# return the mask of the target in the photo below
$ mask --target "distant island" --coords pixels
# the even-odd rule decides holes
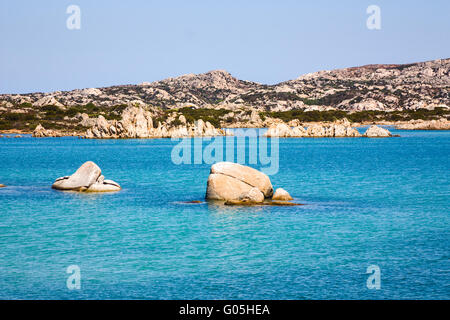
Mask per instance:
[[[236,79],[226,71],[218,70],[197,75],[191,74],[150,83],[61,91],[49,93],[5,94],[0,95],[0,133],[32,133],[37,127],[52,136],[73,135],[85,136],[93,131],[100,122],[106,121],[108,130],[116,129],[113,122],[122,120],[124,111],[134,106],[143,112],[151,120],[151,126],[157,130],[172,130],[183,124],[190,130],[226,134],[219,128],[269,127],[279,123],[296,126],[300,123],[332,123],[346,119],[354,126],[376,124],[395,125],[400,129],[450,130],[450,59],[440,59],[434,61],[406,64],[372,65],[306,74],[296,79],[273,85],[268,85]],[[201,119],[207,124],[200,128],[193,123]]]

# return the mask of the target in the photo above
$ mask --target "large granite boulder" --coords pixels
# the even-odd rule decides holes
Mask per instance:
[[[216,174],[211,173],[208,178],[207,184],[206,199],[213,200],[219,200],[240,199],[244,195],[250,192],[253,187],[250,185],[242,181],[229,176],[228,175]]]
[[[81,166],[74,174],[56,179],[52,187],[53,189],[69,191],[92,192],[107,192],[118,191],[122,188],[118,184],[113,181],[104,179],[104,176],[101,175],[101,170],[93,161],[88,161]]]
[[[212,166],[211,169],[207,184],[206,198],[213,200],[241,200],[246,198],[261,202],[265,199],[273,195],[273,188],[269,177],[265,174],[253,168],[230,162],[220,162]]]
[[[211,174],[217,174],[226,175],[243,182],[251,186],[259,189],[263,193],[265,197],[270,197],[273,193],[273,188],[269,177],[265,174],[253,168],[239,164],[230,162],[221,162],[214,164],[211,168]]]
[[[364,137],[368,137],[372,138],[377,137],[391,137],[392,135],[388,130],[375,125],[373,125],[369,127],[364,134]]]

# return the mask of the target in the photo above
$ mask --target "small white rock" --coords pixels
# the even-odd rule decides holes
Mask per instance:
[[[272,200],[280,200],[284,201],[293,200],[293,199],[287,191],[282,188],[277,188],[272,198]]]

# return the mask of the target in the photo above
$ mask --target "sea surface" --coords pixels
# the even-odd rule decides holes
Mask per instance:
[[[386,139],[349,138],[315,138],[279,139],[278,173],[270,175],[274,188],[283,187],[303,206],[287,207],[232,207],[211,203],[191,204],[185,202],[204,199],[210,163],[175,165],[170,154],[178,142],[167,139],[141,140],[88,140],[73,138],[0,138],[0,182],[9,187],[0,189],[0,299],[450,299],[450,131],[391,131],[401,137]],[[52,190],[51,185],[56,178],[71,174],[88,159],[101,166],[104,176],[121,184],[123,191],[111,194],[82,194]],[[80,268],[81,290],[69,290],[67,267],[75,264]],[[369,289],[367,268],[374,264],[380,268],[380,289]]]

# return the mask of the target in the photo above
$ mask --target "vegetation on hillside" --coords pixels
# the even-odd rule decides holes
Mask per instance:
[[[62,108],[53,105],[49,105],[34,109],[30,104],[23,104],[6,111],[0,111],[0,130],[14,130],[32,131],[40,122],[45,128],[71,131],[84,131],[88,128],[81,126],[76,115],[82,113],[87,113],[92,119],[102,115],[109,120],[120,120],[122,112],[128,106],[120,105],[109,107],[99,107],[91,103],[89,104]],[[388,111],[372,111],[348,112],[340,110],[320,111],[312,111],[294,110],[282,112],[275,112],[267,111],[258,113],[263,121],[268,117],[277,118],[287,122],[296,119],[302,122],[330,122],[345,118],[352,122],[394,121],[406,121],[418,119],[429,120],[444,117],[450,120],[450,110],[443,108],[436,108],[433,110],[423,109],[387,112]],[[159,110],[158,115],[154,117],[154,126],[164,122],[174,113],[178,116],[170,124],[175,125],[181,124],[178,115],[184,116],[189,124],[200,119],[208,121],[216,127],[219,127],[225,123],[230,124],[241,119],[249,118],[252,110],[241,109],[233,111],[234,117],[226,116],[232,111],[225,109],[215,109],[184,107],[185,108]]]
[[[201,119],[205,121],[209,121],[213,125],[216,127],[220,127],[220,118],[231,111],[224,109],[197,109],[186,107],[185,108],[181,108],[176,111],[182,114],[186,119],[188,123],[192,123],[197,120]]]
[[[349,113],[341,110],[319,111],[310,111],[294,110],[282,112],[261,112],[260,115],[265,118],[268,117],[278,118],[286,122],[296,119],[302,122],[307,122],[334,121],[345,118],[352,122],[377,121],[383,120],[388,121],[405,121],[421,119],[424,120],[430,120],[442,117],[445,117],[450,120],[450,110],[442,108],[436,108],[433,110],[423,109],[387,112],[388,111],[364,111]]]
[[[128,106],[124,105],[120,105],[108,108],[101,108],[91,103],[84,105],[74,106],[64,109],[54,105],[48,105],[37,108],[33,108],[29,103],[24,103],[13,108],[16,112],[9,111],[0,112],[0,130],[11,130],[13,129],[27,131],[33,130],[40,123],[47,129],[69,130],[82,131],[87,129],[79,124],[79,120],[74,117],[79,113],[86,113],[92,118],[102,115],[109,120],[120,120],[122,111]]]

